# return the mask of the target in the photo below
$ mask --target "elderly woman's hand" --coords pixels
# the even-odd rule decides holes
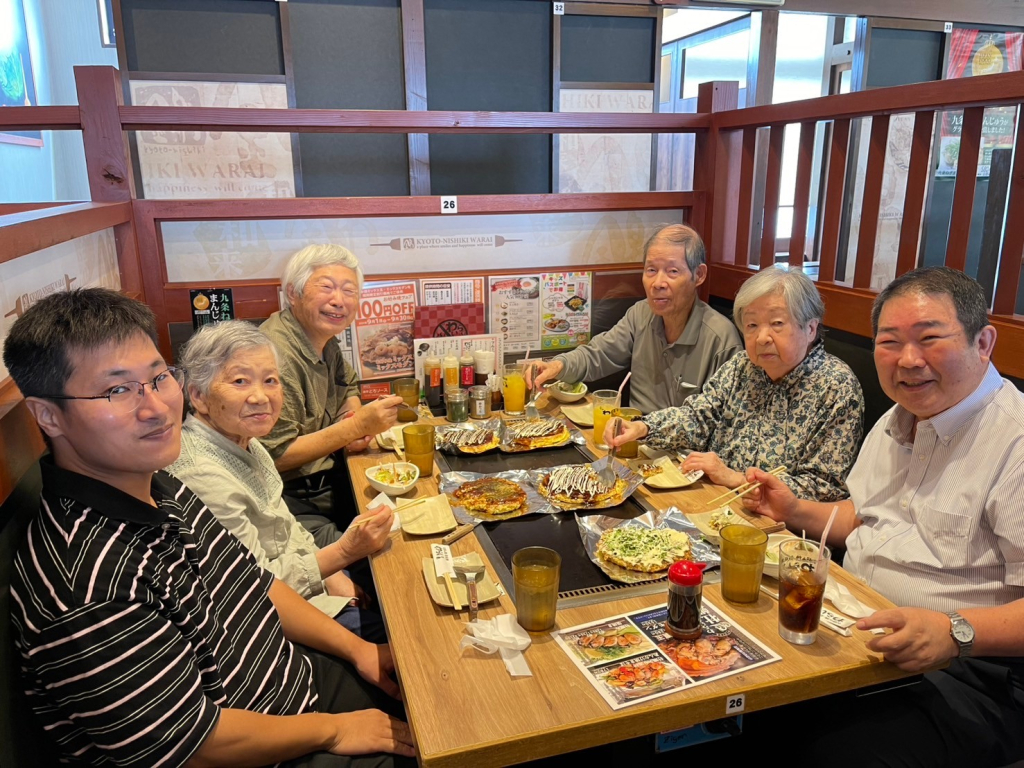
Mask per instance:
[[[716,453],[712,452],[703,453],[697,452],[691,452],[681,464],[682,472],[701,470],[710,481],[716,484],[732,488],[738,487],[746,482],[743,474],[728,467]]]
[[[648,433],[648,426],[644,423],[640,421],[628,422],[623,419],[614,418],[610,418],[605,428],[603,436],[603,443],[609,446],[620,447],[626,443],[646,437]],[[616,422],[621,422],[622,426],[621,434],[615,438]]]
[[[371,521],[358,527],[347,529],[336,544],[344,562],[344,567],[381,549],[387,541],[394,518],[394,512],[389,507],[382,505],[366,513],[374,518]]]

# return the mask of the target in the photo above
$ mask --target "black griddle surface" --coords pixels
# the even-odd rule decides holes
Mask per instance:
[[[478,536],[485,536],[489,541],[483,545],[498,555],[510,574],[512,555],[520,549],[530,546],[543,546],[557,551],[562,559],[559,592],[567,592],[615,583],[587,556],[575,517],[596,514],[632,519],[647,510],[631,497],[618,506],[589,512],[564,512],[552,514],[534,514],[503,521],[482,523],[476,530]],[[564,447],[511,454],[498,451],[478,456],[438,454],[452,471],[476,472],[482,474],[492,474],[512,470],[529,470],[570,464],[591,463],[591,459],[571,443]],[[511,595],[513,586],[509,583],[504,585]]]

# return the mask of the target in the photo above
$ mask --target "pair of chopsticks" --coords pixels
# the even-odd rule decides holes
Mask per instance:
[[[361,515],[359,519],[353,522],[348,528],[348,530],[352,530],[366,524],[375,518],[375,515]],[[430,500],[430,497],[425,497],[397,507],[393,510],[397,512],[403,511],[409,508],[426,502]]]
[[[724,499],[731,496],[726,503],[727,504],[740,498],[750,492],[761,486],[761,483],[750,483],[748,482],[723,494],[708,502],[707,505],[711,506]],[[767,473],[777,477],[787,471],[785,466],[778,466]]]

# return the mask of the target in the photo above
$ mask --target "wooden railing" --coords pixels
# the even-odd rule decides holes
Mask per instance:
[[[823,162],[827,165],[818,253],[818,285],[827,303],[826,325],[870,337],[871,284],[890,119],[895,114],[914,113],[914,125],[895,272],[901,275],[917,266],[927,186],[932,170],[930,156],[936,114],[946,110],[964,110],[961,141],[944,264],[964,270],[975,194],[984,108],[995,106],[1019,106],[1024,100],[1024,72],[920,84],[712,114],[712,130],[719,132],[717,182],[707,196],[715,211],[710,225],[711,291],[729,299],[754,269],[775,264],[777,251],[775,224],[779,206],[783,137],[787,125],[800,126],[792,236],[789,240],[788,264],[798,266],[804,263],[816,123],[824,120],[832,124]],[[1014,313],[1024,251],[1024,131],[1018,130],[991,318],[1001,333],[995,359],[1002,372],[1024,378],[1024,321]],[[845,209],[852,119],[872,118],[852,282],[837,279],[836,264]],[[768,132],[763,221],[757,267],[747,266],[752,237],[751,222],[761,218],[752,209],[757,131]]]
[[[784,126],[801,125],[793,231],[788,243],[790,264],[803,264],[812,179],[814,126],[821,120],[831,123],[818,254],[819,286],[827,305],[826,325],[870,336],[871,273],[890,115],[914,112],[915,123],[896,270],[898,275],[917,265],[922,216],[930,171],[929,157],[935,114],[942,110],[965,109],[946,263],[963,269],[974,195],[983,108],[1024,102],[1024,73],[916,85],[736,110],[737,83],[701,84],[697,114],[484,113],[327,110],[266,110],[123,106],[118,72],[110,67],[80,67],[75,70],[80,106],[22,107],[0,109],[0,129],[81,130],[92,203],[65,205],[26,203],[0,205],[0,263],[105,227],[114,226],[123,289],[153,305],[164,329],[172,314],[167,298],[188,286],[168,283],[159,223],[180,220],[434,215],[440,211],[438,197],[229,200],[138,200],[135,192],[126,131],[149,129],[298,132],[471,133],[695,133],[694,192],[481,196],[460,197],[460,214],[676,209],[704,235],[710,256],[710,291],[729,299],[754,269],[746,264],[752,236],[760,237],[759,266],[775,263],[777,231]],[[993,321],[1001,333],[995,359],[1002,372],[1024,378],[1024,322],[1013,314],[1024,253],[1024,131],[1018,131],[1003,240],[993,304]],[[851,285],[835,279],[849,155],[852,119],[872,117],[860,231]],[[21,463],[10,458],[26,445],[38,455],[38,436],[16,438],[28,422],[14,387],[0,385],[0,432],[4,446],[0,462],[0,501]],[[767,132],[767,169],[762,232],[752,233],[754,173],[758,131]],[[277,281],[240,281],[239,288],[260,304],[271,302]]]

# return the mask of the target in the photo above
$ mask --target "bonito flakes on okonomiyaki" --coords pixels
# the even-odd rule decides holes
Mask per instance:
[[[557,468],[542,478],[538,487],[539,492],[556,506],[563,509],[577,509],[613,506],[622,502],[629,484],[625,479],[616,476],[614,484],[611,488],[605,486],[590,465],[570,465]]]
[[[555,419],[530,419],[510,421],[506,422],[506,444],[510,446],[513,451],[525,451],[543,448],[560,446],[568,442],[570,438],[569,430],[562,421]]]
[[[650,529],[634,527],[620,527],[609,530],[602,534],[597,546],[596,553],[599,558],[629,570],[647,573],[654,573],[666,570],[676,561],[690,558],[691,549],[689,537],[684,533],[670,529]]]
[[[478,516],[497,517],[507,516],[520,511],[527,503],[527,494],[517,483],[501,478],[485,477],[464,483],[451,493],[457,506],[464,508],[471,513]]]
[[[476,429],[472,430],[458,429],[450,429],[440,434],[441,449],[471,454],[480,454],[497,447],[499,443],[499,435],[492,429]]]

